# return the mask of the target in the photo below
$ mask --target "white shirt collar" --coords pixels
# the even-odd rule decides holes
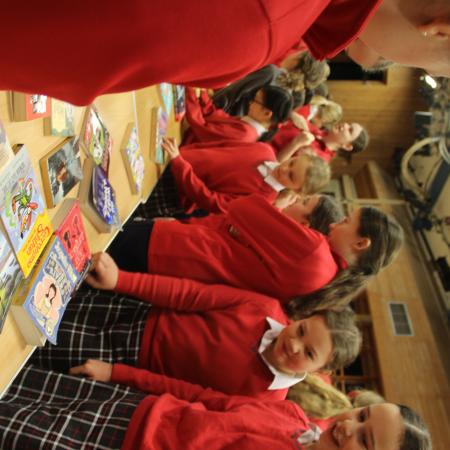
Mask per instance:
[[[257,133],[258,137],[261,137],[267,130],[263,125],[252,118],[246,115],[246,116],[241,117],[241,120],[245,121],[245,122],[254,127]]]
[[[266,161],[257,166],[258,171],[263,177],[265,182],[271,186],[278,193],[286,188],[276,180],[271,174],[274,169],[280,165],[280,163],[271,161]]]
[[[306,445],[314,443],[318,441],[319,441],[322,431],[319,427],[319,426],[311,422],[308,425],[309,429],[303,433],[296,439],[298,443],[302,445]]]
[[[296,384],[301,381],[306,377],[306,373],[294,376],[283,373],[279,371],[268,362],[264,357],[263,352],[280,333],[286,327],[268,316],[266,319],[270,328],[265,332],[261,340],[258,350],[263,360],[274,376],[274,378],[271,384],[268,388],[268,390],[286,389]]]

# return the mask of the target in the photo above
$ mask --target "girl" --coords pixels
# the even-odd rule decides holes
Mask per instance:
[[[138,229],[132,225],[114,243],[110,251],[121,268],[174,276],[185,276],[207,283],[220,283],[251,290],[280,299],[284,304],[295,296],[309,295],[305,298],[311,307],[327,308],[339,304],[348,304],[354,288],[363,286],[371,276],[390,263],[400,248],[403,236],[401,228],[396,221],[377,209],[365,207],[354,211],[350,217],[332,227],[328,238],[316,231],[300,224],[280,211],[257,194],[233,200],[228,206],[227,214],[199,219],[184,223],[177,221],[156,221],[152,224],[144,224]],[[339,290],[331,289],[333,279],[342,273],[344,278],[337,277]],[[302,304],[299,296],[292,304]],[[319,300],[315,301],[316,293],[320,293]]]
[[[242,117],[234,117],[222,110],[215,107],[207,93],[203,91],[199,100],[193,88],[186,88],[186,119],[190,127],[186,131],[183,138],[183,145],[199,142],[207,142],[224,140],[228,141],[251,142],[270,140],[275,134],[277,130],[277,125],[287,120],[292,110],[293,102],[291,94],[283,88],[269,85],[261,88],[254,93]]]
[[[314,95],[312,98],[310,103],[299,108],[291,114],[291,119],[297,128],[308,131],[312,130],[313,131],[323,128],[329,129],[342,120],[342,107],[337,103],[319,95]]]
[[[112,379],[124,386],[101,383],[84,378],[48,372],[28,365],[21,372],[0,403],[0,447],[4,450],[34,450],[48,448],[53,450],[105,448],[113,450],[204,450],[249,450],[257,448],[261,450],[334,450],[338,449],[355,450],[371,449],[410,450],[432,450],[431,438],[422,419],[407,407],[386,403],[352,410],[336,416],[329,429],[322,433],[310,423],[303,410],[291,401],[263,401],[246,397],[233,397],[184,382],[132,368],[132,376],[122,377],[120,368],[112,371]],[[91,378],[90,362],[72,371]]]
[[[138,346],[133,341],[134,357],[128,349],[128,333],[120,333],[123,323],[101,323],[106,311],[99,298],[91,300],[89,293],[67,311],[58,338],[58,346],[49,346],[33,354],[33,361],[46,368],[65,370],[74,365],[83,363],[87,358],[107,359],[111,362],[126,362],[165,375],[185,380],[228,393],[284,400],[288,387],[302,380],[306,372],[317,370],[324,366],[334,368],[344,365],[353,360],[359,352],[361,336],[353,320],[353,313],[348,308],[338,312],[328,311],[290,323],[278,300],[254,293],[220,285],[205,285],[191,280],[120,271],[109,255],[101,253],[93,256],[93,273],[86,279],[93,287],[111,290],[153,304],[149,312],[127,324],[127,330],[134,330]],[[110,345],[104,336],[114,336],[115,355],[108,356]],[[116,302],[110,300],[110,310],[114,310]]]

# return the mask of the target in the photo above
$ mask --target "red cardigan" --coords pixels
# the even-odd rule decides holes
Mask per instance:
[[[303,446],[297,440],[307,430],[309,421],[302,409],[292,401],[265,401],[239,396],[230,396],[191,384],[120,364],[115,364],[112,373],[112,381],[152,394],[145,398],[138,406],[132,417],[121,450],[197,450],[201,449],[216,450],[230,449],[237,450],[278,450],[282,448],[288,450],[302,450]]]
[[[258,194],[237,199],[230,203],[227,214],[199,219],[184,223],[177,221],[156,221],[153,227],[148,250],[148,266],[151,272],[179,277],[187,277],[207,283],[221,283],[262,293],[286,302],[295,295],[313,292],[331,281],[340,269],[346,267],[345,261],[331,251],[326,237],[318,232],[299,224],[283,214]],[[230,225],[239,233],[239,237],[232,236],[229,231]]]
[[[196,96],[193,88],[186,88],[186,119],[191,127],[183,135],[183,145],[191,144],[199,142],[207,142],[224,140],[228,141],[247,142],[256,142],[259,138],[257,131],[253,126],[238,117],[231,116],[224,111],[215,107],[210,97],[203,95],[200,100]],[[200,102],[204,103],[201,106]]]
[[[349,44],[361,30],[367,19],[382,0],[197,0],[193,3],[185,0],[146,1],[90,0],[65,1],[50,0],[29,3],[25,9],[21,2],[2,0],[0,4],[0,16],[2,20],[2,38],[0,42],[0,54],[4,63],[0,72],[0,90],[13,90],[45,94],[80,105],[90,104],[96,96],[107,93],[129,91],[165,81],[195,86],[218,87],[241,78],[245,75],[272,62],[296,45],[302,36],[315,56],[321,58],[335,55]]]
[[[251,292],[220,285],[206,285],[191,280],[121,271],[115,291],[149,302],[153,305],[147,320],[139,352],[139,366],[160,374],[194,383],[232,395],[236,394],[268,398],[278,400],[286,398],[287,389],[267,390],[275,377],[257,352],[263,334],[269,327],[265,317],[270,317],[287,326],[288,320],[278,300]]]
[[[171,161],[170,167],[176,182],[182,205],[187,212],[200,208],[215,213],[225,212],[230,201],[238,197],[258,193],[272,202],[277,198],[277,192],[266,182],[256,167],[265,161],[276,161],[275,152],[269,144],[259,142],[249,143],[212,142],[207,144],[198,144],[180,147],[180,156]]]

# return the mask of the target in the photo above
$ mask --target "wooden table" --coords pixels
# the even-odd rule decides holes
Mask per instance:
[[[121,220],[125,222],[140,202],[148,198],[162,169],[150,160],[151,108],[160,105],[160,99],[155,86],[138,91],[100,97],[94,102],[113,138],[113,147],[109,177],[116,192],[116,197]],[[8,92],[0,92],[0,118],[3,122],[11,144],[25,143],[33,161],[35,172],[40,175],[39,160],[60,142],[61,138],[43,135],[43,118],[25,122],[11,122]],[[0,336],[0,394],[2,394],[36,347],[26,344],[10,313]],[[128,123],[134,121],[138,126],[140,142],[145,161],[146,171],[141,195],[133,195],[130,189],[126,172],[120,152],[120,146]],[[107,234],[100,234],[86,219],[84,223],[92,252],[105,250],[118,230]],[[174,121],[172,110],[167,135],[180,139],[180,124]],[[75,117],[75,131],[79,133],[86,108],[76,108]],[[76,197],[78,192],[77,184],[67,197]],[[48,211],[51,217],[56,213],[58,206]]]

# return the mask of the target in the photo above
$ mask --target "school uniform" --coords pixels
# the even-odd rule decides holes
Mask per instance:
[[[324,286],[334,278],[339,270],[347,267],[345,260],[331,250],[326,237],[320,233],[298,223],[275,208],[265,199],[257,195],[252,195],[234,200],[228,205],[228,214],[211,216],[201,219],[193,219],[186,223],[175,221],[155,221],[148,246],[148,261],[147,268],[150,272],[178,277],[188,277],[206,283],[220,283],[262,293],[286,302],[296,295],[310,293]]]
[[[291,401],[263,401],[241,396],[230,396],[194,385],[118,364],[113,370],[112,383],[106,384],[83,378],[50,372],[30,366],[23,369],[0,402],[0,447],[5,450],[14,450],[50,448],[54,450],[106,448],[112,450],[202,450],[206,448],[213,450],[232,448],[236,450],[277,450],[281,447],[286,449],[301,450],[307,445],[320,439],[320,431],[310,422],[301,408]]]
[[[90,104],[98,95],[133,90],[165,81],[195,86],[218,87],[241,78],[247,74],[276,60],[303,39],[315,57],[321,59],[334,56],[355,39],[382,0],[245,0],[197,0],[194,6],[185,0],[112,2],[108,0],[67,2],[47,0],[22,8],[20,3],[2,0],[0,4],[3,32],[0,48],[3,60],[8,62],[0,73],[0,89],[46,94],[78,105]]]

